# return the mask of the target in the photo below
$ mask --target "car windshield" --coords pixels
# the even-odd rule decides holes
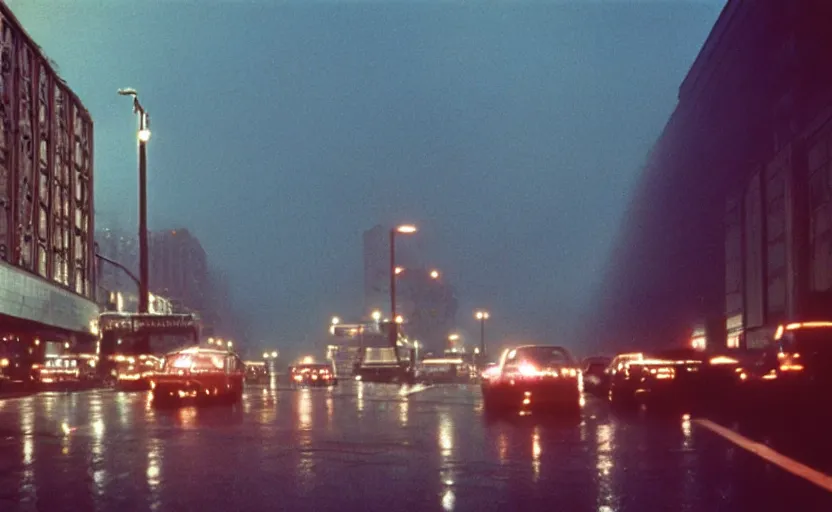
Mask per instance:
[[[526,347],[517,350],[516,356],[517,360],[525,361],[540,365],[561,364],[568,364],[572,363],[572,357],[565,348],[557,347],[539,346],[541,347]]]

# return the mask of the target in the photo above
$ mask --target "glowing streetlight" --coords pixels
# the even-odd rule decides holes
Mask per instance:
[[[211,345],[214,344],[214,338],[210,337],[207,340],[207,344]]]
[[[397,265],[394,269],[394,274],[397,275],[398,275],[404,272],[404,267],[398,266]]]
[[[332,316],[331,323],[333,325],[338,325],[341,321],[341,320],[338,316],[334,316],[333,318]]]
[[[488,320],[490,316],[488,312],[484,310],[477,310],[475,313],[475,317],[480,323],[480,345],[479,350],[482,355],[486,355],[485,338],[485,321]]]
[[[398,324],[402,324],[404,320],[402,316],[401,315],[397,315],[395,318],[395,323]]]
[[[273,358],[277,358],[278,356],[278,352],[276,351],[272,351],[271,353],[271,357]]]
[[[313,364],[314,362],[314,358],[311,356],[305,356],[302,360],[302,364]]]
[[[264,352],[263,355],[263,359],[268,359],[270,355],[268,352]]]
[[[458,341],[460,338],[459,334],[453,333],[448,336],[448,339],[451,341]]]
[[[412,234],[417,232],[418,230],[416,226],[409,224],[403,224],[405,225],[400,225],[395,228],[395,231],[399,233],[406,234]]]
[[[440,272],[437,270],[435,269],[430,271],[430,277],[433,279],[438,279],[440,276]]]
[[[379,322],[382,316],[381,311],[377,310],[374,310],[371,314],[372,319],[376,322]]]

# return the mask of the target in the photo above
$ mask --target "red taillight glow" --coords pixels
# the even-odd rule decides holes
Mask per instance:
[[[518,368],[518,373],[522,376],[526,377],[530,377],[540,375],[539,370],[533,365],[529,363],[521,363]]]

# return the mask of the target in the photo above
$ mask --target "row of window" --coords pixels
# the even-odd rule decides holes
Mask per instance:
[[[0,14],[0,258],[55,282],[84,296],[93,296],[92,263],[90,259],[92,198],[92,125],[87,113],[56,76],[43,57],[39,54],[18,27]]]

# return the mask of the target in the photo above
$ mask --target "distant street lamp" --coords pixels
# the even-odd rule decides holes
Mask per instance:
[[[488,312],[483,310],[479,310],[475,312],[475,317],[480,323],[480,353],[484,356],[486,355],[485,340],[485,321],[489,319],[490,316]]]
[[[440,277],[440,273],[438,270],[434,269],[430,271],[430,277],[433,279],[437,279]]]
[[[341,321],[339,317],[338,316],[334,316],[333,318],[332,316],[331,323],[333,325],[338,325]]]
[[[453,333],[448,336],[448,342],[449,340],[448,347],[449,349],[453,349],[455,347],[456,343],[460,339],[460,335],[455,333]]]
[[[404,224],[391,229],[389,234],[390,242],[390,289],[391,317],[395,320],[390,326],[390,345],[396,348],[397,338],[397,320],[398,322],[396,303],[396,276],[400,271],[395,262],[395,240],[397,234],[413,234],[418,230],[414,225]]]
[[[276,359],[278,356],[278,352],[276,351],[272,351],[271,353],[271,357]]]
[[[372,319],[377,323],[379,322],[382,316],[381,311],[377,310],[374,310],[371,314]]]

